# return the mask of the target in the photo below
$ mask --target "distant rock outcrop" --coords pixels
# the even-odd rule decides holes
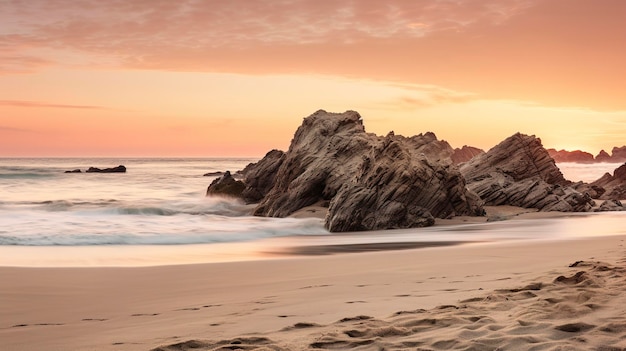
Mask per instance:
[[[612,149],[611,162],[626,162],[626,146],[621,146],[623,147],[615,147]]]
[[[601,150],[595,158],[596,162],[611,162],[611,155],[608,154],[605,150]]]
[[[389,133],[386,138],[366,133],[359,114],[353,111],[342,113],[330,113],[320,110],[305,119],[295,134],[288,151],[284,154],[272,151],[251,170],[245,171],[246,189],[243,194],[255,193],[249,198],[259,198],[268,189],[254,212],[261,216],[284,217],[306,206],[322,202],[330,204],[324,225],[331,231],[336,232],[416,227],[432,225],[435,217],[446,218],[461,215],[484,215],[479,199],[465,188],[465,181],[456,167],[451,162],[452,149],[446,142],[438,141],[434,134],[428,133],[408,138]],[[247,184],[254,180],[258,180],[257,184]],[[268,178],[275,173],[274,179]]]
[[[485,151],[481,149],[474,147],[465,145],[461,148],[455,148],[451,158],[454,164],[458,164],[466,162],[477,156],[485,153]]]
[[[608,154],[605,150],[601,150],[595,158],[595,162],[617,163],[626,162],[626,145],[621,147],[613,147],[611,155]]]
[[[609,173],[605,173],[602,177],[595,181],[589,184],[591,186],[602,187],[605,191],[601,198],[611,200],[626,200],[626,163],[615,169],[613,176]]]
[[[478,194],[487,205],[510,205],[528,208],[535,208],[544,211],[582,212],[591,210],[594,203],[588,194],[582,194],[568,186],[570,182],[566,180],[538,138],[517,133],[502,142],[484,154],[478,156],[461,166],[461,171],[465,178],[469,189]]]
[[[229,171],[226,171],[221,177],[217,178],[211,183],[207,189],[206,195],[209,196],[215,196],[215,195],[241,198],[245,186],[243,182],[239,180],[235,180]]]
[[[549,155],[553,158],[556,163],[568,162],[581,163],[594,163],[595,161],[594,156],[590,153],[578,150],[572,151],[560,150],[558,151],[554,149],[547,149]]]
[[[106,168],[102,169],[94,167],[89,167],[86,171],[86,173],[125,173],[126,171],[126,167],[122,165],[119,165],[119,166],[111,168]]]

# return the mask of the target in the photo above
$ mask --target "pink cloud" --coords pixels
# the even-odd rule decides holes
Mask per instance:
[[[0,54],[0,72],[37,67],[54,61],[63,64],[60,58],[43,54],[46,50],[63,51],[101,57],[125,68],[188,71],[232,72],[251,74],[287,73],[316,73],[444,86],[452,90],[474,92],[484,97],[535,101],[560,105],[580,105],[603,109],[626,109],[626,83],[618,77],[626,77],[626,46],[626,33],[623,29],[626,2],[619,0],[605,0],[601,3],[584,0],[424,0],[354,1],[310,0],[256,1],[240,0],[222,1],[116,0],[106,1],[33,0],[0,3],[0,48],[15,47],[9,56]]]

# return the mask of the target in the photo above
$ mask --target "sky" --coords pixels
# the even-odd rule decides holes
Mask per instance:
[[[487,150],[515,132],[537,135],[546,147],[596,153],[626,144],[626,36],[623,23],[626,14],[626,0],[263,0],[0,0],[0,157],[115,156],[260,157],[273,148],[285,150],[303,118],[322,108],[328,112],[359,111],[368,132],[384,135],[390,131],[407,136],[431,131],[454,147],[469,145]]]

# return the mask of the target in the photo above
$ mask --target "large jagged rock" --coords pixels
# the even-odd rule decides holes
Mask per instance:
[[[478,156],[461,166],[461,172],[465,178],[469,189],[475,192],[488,205],[510,205],[528,208],[536,208],[543,211],[583,212],[590,211],[594,203],[588,194],[583,194],[569,187],[570,182],[565,179],[553,160],[541,144],[541,140],[535,137],[516,133],[499,144],[484,154]]]
[[[446,218],[458,215],[483,215],[484,211],[478,198],[466,190],[464,180],[456,167],[451,162],[452,149],[448,143],[438,140],[434,134],[428,133],[407,138],[389,133],[386,138],[366,133],[359,114],[353,110],[342,113],[330,113],[320,110],[305,119],[296,132],[289,148],[279,165],[273,185],[255,210],[255,214],[261,216],[284,217],[304,207],[321,202],[330,202],[325,222],[327,229],[334,232],[416,227],[432,225],[435,217]],[[248,172],[245,179],[252,178]]]
[[[230,171],[226,171],[222,176],[217,178],[211,183],[207,189],[206,196],[225,196],[230,197],[241,198],[244,190],[245,186],[243,182],[239,180],[235,180]]]
[[[277,172],[285,157],[285,152],[278,150],[271,150],[258,162],[247,165],[241,172],[243,175],[246,187],[242,193],[243,199],[248,203],[255,203],[261,201],[267,194],[274,185]]]
[[[603,195],[599,198],[611,200],[626,200],[626,163],[615,169],[613,176],[609,173],[605,173],[602,177],[595,181],[589,184],[591,186],[602,187],[605,191]]]
[[[570,151],[562,150],[557,151],[556,149],[547,149],[549,155],[553,158],[556,163],[568,162],[579,163],[594,163],[595,161],[594,156],[590,153],[579,150]]]
[[[485,153],[485,151],[481,149],[474,147],[465,145],[461,148],[455,148],[451,158],[454,164],[460,164],[468,161],[477,156]]]

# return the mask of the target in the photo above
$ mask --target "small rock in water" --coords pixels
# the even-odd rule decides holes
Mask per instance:
[[[119,165],[119,166],[111,168],[106,168],[102,169],[94,167],[88,167],[90,168],[85,171],[88,173],[125,173],[126,171],[126,167],[122,165]]]
[[[225,171],[224,175],[214,180],[209,186],[206,193],[206,196],[217,195],[227,196],[234,197],[241,197],[245,186],[243,182],[238,180],[235,180],[229,171]]]

